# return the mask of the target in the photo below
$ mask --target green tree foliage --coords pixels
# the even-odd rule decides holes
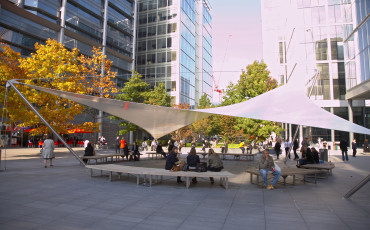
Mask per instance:
[[[117,94],[116,99],[121,100],[140,103],[155,105],[160,106],[164,106],[168,107],[172,105],[170,103],[172,97],[167,94],[164,83],[160,83],[151,90],[150,85],[142,80],[142,76],[138,72],[134,71],[132,76],[122,89],[119,90],[119,94]],[[131,131],[136,131],[139,127],[131,122],[121,121],[120,126],[125,127],[124,129],[119,131],[120,136],[121,135],[129,133]],[[122,120],[116,117],[112,117],[112,119],[117,119]]]
[[[223,98],[224,100],[220,106],[224,106],[242,102],[276,88],[278,85],[276,80],[271,78],[269,70],[267,69],[267,65],[263,62],[254,61],[252,64],[247,66],[246,70],[242,70],[239,81],[235,84],[230,84],[226,90],[226,94]],[[272,122],[253,119],[241,118],[232,117],[228,119],[230,125],[232,125],[236,132],[234,133],[242,134],[246,140],[247,143],[263,141],[273,132],[278,133],[282,131],[280,127],[276,122]],[[220,128],[221,132],[220,134],[224,136],[228,139],[234,139],[236,135],[224,128]]]

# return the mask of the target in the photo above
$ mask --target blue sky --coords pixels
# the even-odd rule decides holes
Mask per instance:
[[[214,71],[237,71],[235,72],[214,72],[215,79],[221,89],[225,89],[229,82],[236,82],[239,78],[242,69],[244,69],[255,60],[262,60],[262,45],[261,22],[260,0],[209,0],[212,7],[213,51],[213,67]]]

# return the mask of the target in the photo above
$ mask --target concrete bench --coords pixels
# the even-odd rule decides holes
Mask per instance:
[[[175,177],[180,176],[186,178],[186,188],[189,188],[190,184],[190,179],[194,177],[203,178],[210,178],[208,177],[220,178],[220,185],[227,189],[228,189],[228,179],[234,176],[233,174],[227,171],[213,172],[209,171],[205,172],[181,171],[171,172],[173,171],[158,168],[154,168],[138,167],[118,165],[110,164],[104,165],[86,165],[86,169],[87,168],[91,170],[91,176],[93,176],[93,170],[100,170],[102,176],[102,172],[105,171],[109,172],[109,178],[111,181],[113,172],[117,173],[120,179],[120,174],[134,175],[137,179],[138,186],[140,182],[140,177],[143,176],[145,183],[148,176],[149,182],[149,186],[152,186],[154,178],[156,179],[156,183],[162,182],[164,176],[168,176]]]
[[[300,168],[307,169],[316,169],[321,170],[327,172],[328,175],[332,175],[332,169],[336,168],[335,167],[334,163],[330,162],[323,162],[325,163],[315,164],[310,164],[300,165]]]
[[[148,159],[150,155],[151,156],[151,160],[152,158],[153,160],[155,155],[155,159],[158,159],[158,154],[160,157],[159,159],[162,159],[163,157],[164,156],[160,153],[155,152],[157,151],[148,151],[144,152],[148,155]]]
[[[115,158],[117,162],[120,156],[121,157],[126,156],[123,154],[98,154],[100,155],[88,156],[81,156],[80,159],[84,159],[88,160],[88,163],[91,160],[95,160],[95,164],[99,163],[98,162],[98,160],[102,160],[103,164],[104,163],[108,162],[108,158],[111,158],[112,163],[114,158]]]
[[[255,154],[249,154],[233,153],[218,153],[218,154],[223,157],[221,158],[225,160],[226,158],[226,156],[234,156],[234,159],[242,159],[240,158],[245,157],[247,161],[254,161],[254,157],[258,154],[254,153]]]
[[[321,173],[321,171],[316,169],[311,169],[291,168],[282,168],[281,171],[281,177],[283,178],[284,182],[284,187],[286,184],[286,179],[288,176],[292,176],[293,178],[293,185],[295,185],[295,184],[296,175],[303,175],[303,181],[304,183],[308,181],[307,179],[308,177],[312,177],[314,178],[314,182],[316,185],[317,179],[317,175]],[[246,172],[249,173],[250,173],[250,182],[253,183],[253,176],[254,174],[257,178],[257,184],[259,184],[259,179],[261,176],[259,169],[255,168],[251,169],[247,169]]]

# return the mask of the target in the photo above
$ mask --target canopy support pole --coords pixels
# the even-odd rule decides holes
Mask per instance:
[[[66,147],[76,158],[79,162],[85,166],[86,165],[80,158],[72,149],[64,140],[51,126],[41,115],[32,105],[17,88],[14,86],[13,81],[15,82],[17,82],[13,80],[9,80],[8,82],[7,80],[7,85],[10,85],[15,91],[24,101],[31,109],[41,120],[53,133],[53,134],[57,136],[57,137]]]
[[[313,88],[315,86],[317,79],[320,74],[321,73],[317,70],[315,71],[317,71],[314,76],[313,78],[314,78],[313,84],[312,84],[310,92],[308,96],[308,98],[310,98],[312,94]],[[293,143],[296,138],[298,133],[299,128],[300,130],[301,125],[298,125],[296,129],[295,133],[292,140]],[[293,147],[293,144],[291,143],[289,148],[289,152],[287,153],[290,153]],[[288,159],[288,154],[287,154],[284,160],[284,161],[285,166]]]
[[[359,183],[350,190],[344,195],[344,198],[349,198],[360,189],[370,181],[370,174],[366,177]]]

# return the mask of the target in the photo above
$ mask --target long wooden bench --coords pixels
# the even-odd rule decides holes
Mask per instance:
[[[181,171],[171,172],[173,171],[158,168],[154,168],[138,167],[119,165],[111,164],[107,164],[103,165],[86,165],[86,169],[87,168],[91,170],[91,176],[93,176],[93,170],[97,170],[101,171],[101,176],[103,171],[109,172],[109,178],[111,181],[113,172],[118,174],[119,178],[121,174],[135,175],[137,179],[138,186],[140,182],[140,177],[143,176],[145,183],[148,176],[149,182],[149,186],[152,186],[154,178],[156,179],[156,183],[162,182],[164,176],[168,176],[175,177],[180,176],[186,178],[186,188],[189,188],[190,184],[190,179],[194,177],[205,178],[213,177],[216,178],[220,178],[220,185],[227,189],[228,189],[228,179],[235,175],[227,171],[215,172],[208,171],[199,173],[200,172],[186,171]]]
[[[317,169],[323,171],[324,171],[328,174],[326,175],[332,175],[332,169],[336,168],[335,167],[334,163],[330,162],[323,162],[325,163],[315,164],[310,164],[300,165],[300,168],[307,169]]]
[[[114,158],[115,158],[117,162],[120,156],[121,157],[126,156],[123,154],[97,154],[99,155],[89,156],[81,156],[80,159],[84,160],[84,159],[89,161],[91,160],[95,160],[95,164],[99,163],[98,162],[98,160],[102,160],[103,163],[107,163],[108,162],[108,158],[111,158],[112,163]]]
[[[281,177],[283,178],[284,182],[284,187],[286,184],[286,179],[288,176],[292,176],[293,178],[293,185],[295,185],[296,175],[303,175],[303,180],[304,184],[307,180],[308,182],[307,178],[312,177],[314,178],[314,182],[316,185],[317,179],[317,175],[321,173],[321,171],[316,169],[311,169],[293,168],[282,168],[281,171]],[[259,178],[262,177],[259,171],[259,169],[255,168],[251,169],[247,169],[246,172],[249,173],[250,173],[250,182],[253,183],[253,176],[254,174],[257,178],[257,184],[259,184]]]

